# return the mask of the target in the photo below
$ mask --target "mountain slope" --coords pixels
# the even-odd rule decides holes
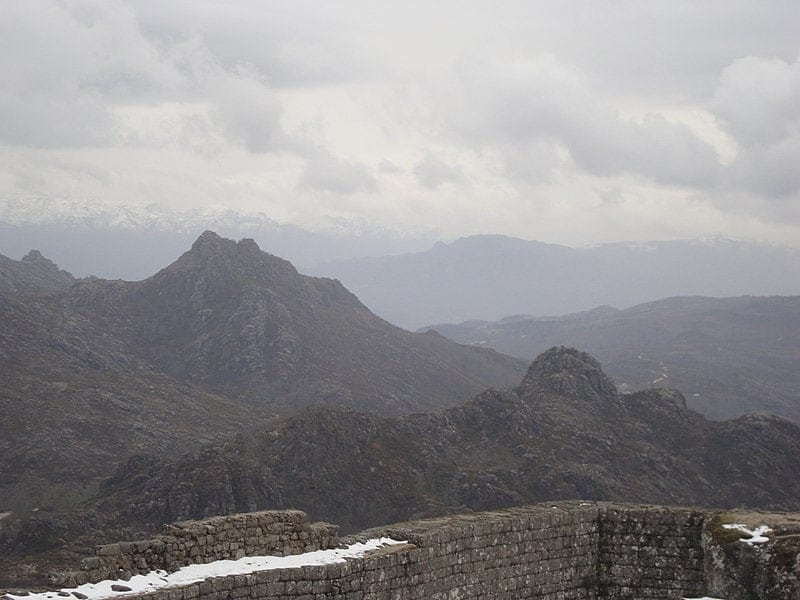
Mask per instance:
[[[17,517],[39,509],[50,510],[72,505],[90,496],[116,463],[138,452],[184,452],[254,420],[258,412],[247,405],[207,392],[195,386],[181,384],[159,372],[154,366],[131,355],[124,343],[110,335],[89,318],[63,308],[64,294],[41,297],[11,297],[0,294],[0,431],[0,511],[9,510]]]
[[[484,509],[559,498],[579,498],[797,510],[800,496],[800,466],[795,459],[800,449],[800,425],[777,417],[753,415],[726,422],[712,422],[687,409],[683,397],[675,390],[653,390],[621,395],[591,356],[569,348],[553,348],[536,359],[516,391],[486,391],[468,402],[444,412],[385,418],[339,409],[312,409],[214,447],[173,460],[135,459],[104,484],[95,506],[108,522],[135,530],[167,521],[256,508],[294,506],[352,529],[417,516],[469,509]]]
[[[686,408],[684,397],[675,390],[657,389],[621,395],[593,357],[573,349],[552,348],[536,359],[515,391],[487,391],[445,412],[386,417],[340,408],[314,407],[258,425],[221,443],[212,443],[180,456],[141,455],[132,458],[104,482],[95,498],[72,511],[37,516],[0,530],[0,549],[8,558],[0,562],[0,585],[11,585],[22,564],[31,572],[15,580],[30,582],[53,561],[70,561],[101,540],[135,539],[170,521],[265,508],[301,508],[316,518],[341,524],[348,531],[413,517],[487,509],[553,499],[575,498],[788,510],[800,509],[800,424],[767,415],[751,415],[725,422],[712,422]]]
[[[47,278],[29,279],[29,265],[10,260],[14,281],[33,281],[32,288],[14,284],[14,292],[0,292],[0,495],[0,511],[22,516],[34,509],[59,509],[75,505],[96,491],[98,484],[117,464],[138,453],[181,453],[279,412],[288,412],[309,404],[349,405],[389,415],[452,405],[487,387],[511,385],[524,370],[523,363],[489,350],[458,345],[440,336],[402,331],[374,316],[336,281],[300,276],[288,262],[260,251],[252,241],[233,242],[207,232],[176,262],[141,283],[93,279],[64,282],[54,265],[46,270],[59,284],[47,287]]]
[[[300,275],[289,262],[261,251],[251,239],[234,242],[207,231],[174,263],[141,283],[94,281],[76,284],[67,297],[71,309],[90,317],[127,344],[128,349],[176,379],[200,385],[206,389],[279,410],[317,403],[344,404],[382,413],[400,413],[446,406],[487,387],[508,385],[524,370],[523,364],[493,351],[458,345],[439,336],[411,333],[392,326],[374,315],[337,281]]]
[[[624,390],[645,389],[653,385],[676,387],[685,391],[691,407],[713,418],[729,418],[753,411],[769,412],[800,420],[800,297],[738,297],[732,298],[676,297],[640,305],[620,311],[607,307],[557,318],[512,317],[495,322],[472,321],[455,325],[447,324],[433,325],[433,329],[456,341],[495,349],[528,360],[552,345],[573,345],[582,347],[602,360],[608,372]]]
[[[646,244],[607,244],[579,249],[494,235],[465,237],[449,244],[437,244],[428,252],[332,262],[316,267],[312,273],[338,278],[377,314],[404,327],[417,328],[433,323],[477,319],[492,320],[515,314],[560,315],[604,305],[624,307],[675,295],[731,296],[747,294],[800,294],[800,249],[728,240],[651,242]]]

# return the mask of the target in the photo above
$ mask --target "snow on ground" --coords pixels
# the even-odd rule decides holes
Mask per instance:
[[[345,548],[330,550],[322,550],[301,554],[282,557],[272,556],[247,557],[237,560],[221,560],[206,564],[189,565],[173,573],[168,573],[161,570],[142,575],[133,576],[129,581],[111,580],[81,585],[76,588],[63,588],[61,593],[54,591],[22,595],[6,594],[5,598],[13,600],[43,600],[56,599],[61,600],[68,595],[72,598],[86,598],[90,600],[96,600],[150,592],[161,588],[176,587],[202,581],[206,578],[245,574],[274,569],[287,569],[344,562],[346,558],[355,558],[362,557],[370,551],[386,546],[408,543],[387,538],[379,538],[360,543],[356,543]],[[116,585],[117,590],[111,588]]]
[[[770,540],[764,534],[769,533],[773,530],[767,526],[763,525],[753,529],[748,528],[745,524],[723,524],[722,527],[726,529],[732,529],[740,531],[750,537],[740,539],[740,541],[751,545],[764,543]]]

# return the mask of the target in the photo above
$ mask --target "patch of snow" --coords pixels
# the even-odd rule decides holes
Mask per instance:
[[[769,538],[763,534],[770,533],[773,530],[767,526],[763,525],[753,529],[748,528],[745,524],[723,524],[722,527],[726,529],[732,529],[740,531],[749,537],[740,539],[739,541],[752,545],[753,544],[760,544],[769,541]]]
[[[109,580],[81,585],[76,588],[62,588],[60,596],[58,591],[53,591],[24,595],[6,594],[4,598],[14,600],[63,600],[63,592],[77,598],[72,592],[84,595],[90,600],[117,598],[154,591],[158,589],[182,586],[202,581],[210,577],[220,577],[245,574],[274,569],[287,569],[341,563],[346,559],[363,557],[368,552],[387,546],[408,543],[388,538],[378,538],[353,544],[345,548],[315,551],[302,554],[279,557],[271,556],[246,557],[236,560],[221,560],[210,563],[190,565],[172,573],[161,570],[151,572],[145,575],[135,575],[129,581]],[[129,588],[124,591],[114,591],[111,585]]]
[[[721,599],[709,597],[703,597],[701,598],[685,598],[682,600],[723,600],[725,599]]]

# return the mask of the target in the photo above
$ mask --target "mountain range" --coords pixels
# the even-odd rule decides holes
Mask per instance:
[[[463,346],[433,334],[416,334],[401,330],[376,317],[337,281],[300,275],[289,262],[262,252],[252,240],[230,241],[207,231],[176,261],[143,282],[74,279],[34,252],[22,261],[0,260],[0,487],[1,509],[19,516],[39,508],[67,508],[87,498],[118,463],[139,452],[175,453],[239,430],[245,425],[312,404],[329,404],[385,414],[397,414],[448,407],[488,387],[510,385],[524,373],[524,363],[490,350]]]
[[[591,355],[562,345],[548,349],[531,364],[486,348],[458,344],[433,331],[410,333],[377,317],[337,280],[302,275],[287,261],[262,251],[252,239],[232,241],[207,230],[174,262],[142,281],[76,279],[33,250],[22,261],[0,260],[0,587],[40,581],[46,570],[87,553],[96,542],[143,536],[169,521],[264,508],[296,507],[352,530],[411,517],[484,509],[561,497],[797,510],[800,505],[800,426],[792,420],[757,413],[718,423],[690,410],[680,392],[664,388],[622,394]],[[707,327],[765,329],[762,345],[782,327],[781,299],[762,314],[743,311],[742,321],[706,320]],[[656,320],[638,334],[644,339],[664,333]],[[594,316],[618,314],[615,309],[601,309]]]
[[[5,564],[25,565],[26,576],[67,560],[105,539],[134,539],[175,520],[267,508],[295,507],[308,511],[312,517],[341,524],[346,532],[408,518],[487,509],[547,500],[574,498],[673,504],[793,510],[800,508],[800,424],[776,416],[751,415],[724,422],[709,421],[687,408],[681,393],[663,388],[621,395],[593,357],[574,349],[560,347],[548,350],[533,362],[517,387],[506,391],[488,390],[446,411],[387,417],[334,407],[309,408],[252,427],[221,442],[211,442],[183,455],[136,455],[103,482],[95,496],[72,511],[41,514],[0,531],[0,545],[7,557]],[[6,569],[6,585],[20,582],[11,580]]]
[[[712,418],[729,418],[756,411],[778,414],[800,421],[800,296],[752,297],[728,298],[675,297],[642,304],[623,310],[606,307],[556,318],[510,317],[496,321],[469,321],[458,324],[439,324],[423,329],[436,331],[458,342],[492,348],[528,361],[552,345],[575,345],[597,356],[620,388],[630,391],[652,387],[674,387],[686,393],[690,407]]]
[[[699,240],[652,242],[641,244],[619,243],[577,248],[494,235],[464,237],[450,244],[439,243],[428,251],[390,256],[333,261],[314,267],[310,273],[337,278],[378,315],[403,327],[415,329],[434,323],[456,323],[468,320],[496,320],[512,315],[563,315],[605,305],[623,308],[675,295],[699,295],[720,297],[746,295],[800,295],[800,249],[719,238]]]

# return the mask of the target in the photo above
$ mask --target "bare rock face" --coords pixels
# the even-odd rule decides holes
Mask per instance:
[[[554,394],[573,397],[595,402],[606,402],[617,401],[619,397],[616,387],[609,377],[604,373],[599,362],[587,353],[561,346],[563,347],[554,347],[539,355],[530,367],[518,390],[520,394]]]

